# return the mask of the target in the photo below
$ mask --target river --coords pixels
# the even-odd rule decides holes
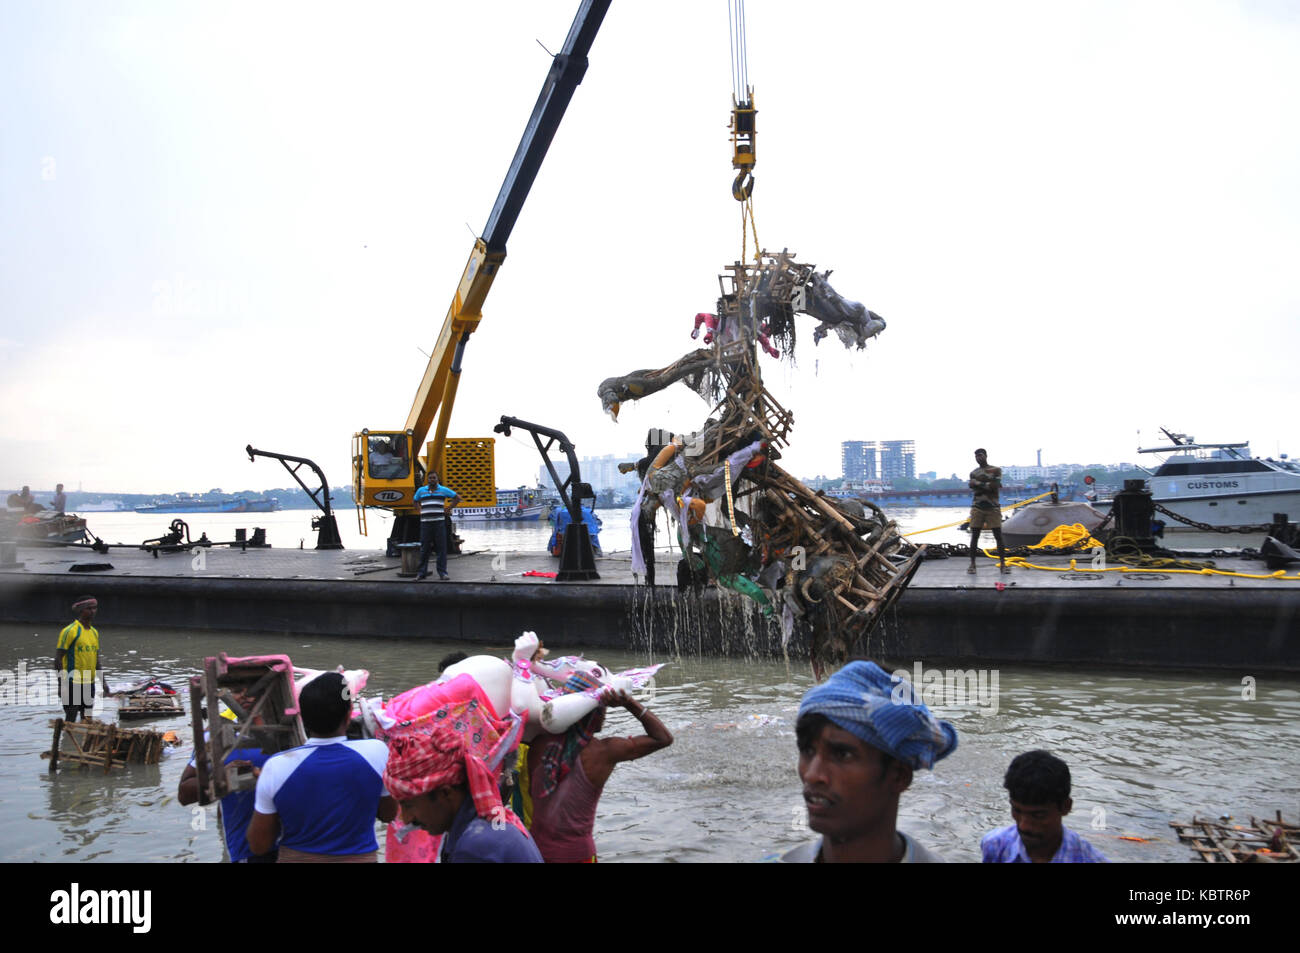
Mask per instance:
[[[236,528],[265,528],[270,545],[287,548],[314,547],[316,538],[309,521],[319,513],[315,510],[283,510],[272,513],[183,514],[138,514],[130,511],[85,513],[90,531],[108,543],[136,544],[164,534],[173,520],[184,520],[194,540],[204,533],[213,541],[233,540]],[[547,520],[527,522],[491,523],[457,522],[456,527],[465,551],[543,551],[551,532]],[[968,544],[970,536],[957,526],[968,517],[969,507],[890,507],[887,512],[909,538],[918,543]],[[367,512],[368,536],[360,533],[355,509],[349,507],[334,514],[345,549],[383,549],[391,524],[390,514],[373,508]],[[1169,548],[1197,550],[1219,548],[1260,547],[1263,534],[1249,536],[1179,531],[1167,535]],[[606,553],[631,549],[630,508],[598,509],[601,520],[600,541]],[[666,551],[672,541],[662,515],[656,539],[659,549]],[[982,545],[993,545],[990,533],[983,534]]]
[[[1012,756],[1025,750],[1046,747],[1068,761],[1074,781],[1072,824],[1114,861],[1187,862],[1193,854],[1172,835],[1168,822],[1202,816],[1294,815],[1300,796],[1300,680],[1246,672],[1144,675],[1002,667],[996,693],[981,706],[944,709],[960,734],[959,748],[932,772],[920,771],[901,801],[899,825],[951,861],[977,861],[980,834],[1011,822],[1001,777]],[[677,738],[673,747],[616,769],[602,800],[595,835],[602,861],[755,861],[807,839],[792,730],[798,701],[813,680],[806,666],[760,660],[660,657],[666,663],[650,693],[649,704]],[[0,684],[8,685],[0,750],[0,861],[218,861],[223,857],[214,808],[182,808],[174,796],[192,741],[187,717],[143,723],[176,730],[184,741],[157,766],[132,765],[110,773],[65,764],[52,776],[39,754],[51,744],[50,722],[59,709],[13,695],[13,675],[49,668],[58,625],[2,625],[0,637]],[[109,680],[117,684],[152,674],[180,687],[209,654],[287,653],[304,668],[363,667],[372,672],[367,692],[390,696],[435,676],[437,658],[460,645],[375,639],[314,638],[126,628],[98,618]],[[631,653],[601,653],[600,662],[617,669],[652,661]],[[639,730],[625,711],[614,710],[605,731],[628,734]],[[1254,699],[1243,698],[1245,676],[1255,677]]]

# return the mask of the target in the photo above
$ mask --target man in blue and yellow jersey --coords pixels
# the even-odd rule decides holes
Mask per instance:
[[[92,624],[97,611],[98,601],[92,596],[84,596],[73,603],[72,608],[77,614],[77,619],[61,631],[58,641],[54,666],[59,679],[61,701],[67,721],[76,721],[79,712],[83,722],[93,705],[99,658],[99,634]]]

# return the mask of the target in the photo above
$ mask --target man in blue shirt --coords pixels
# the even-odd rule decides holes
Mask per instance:
[[[438,483],[439,475],[431,470],[427,476],[427,484],[415,492],[414,499],[420,506],[421,532],[421,548],[417,579],[428,578],[428,563],[431,549],[436,549],[437,556],[436,565],[440,580],[447,580],[447,530],[446,511],[448,503],[453,506],[460,502],[460,496],[454,491]]]
[[[1008,790],[1014,825],[987,833],[981,841],[982,858],[984,863],[1106,863],[1106,858],[1088,842],[1063,825],[1062,819],[1072,808],[1070,772],[1065,762],[1042,749],[1020,754],[1011,762],[1004,779],[1004,787]]]
[[[231,791],[220,800],[219,811],[228,853],[231,863],[272,863],[276,861],[276,851],[273,845],[267,854],[254,855],[247,844],[246,832],[254,810],[254,791]],[[182,774],[178,789],[178,800],[181,805],[190,805],[200,800],[200,795],[196,763],[193,757]],[[259,748],[232,749],[223,762],[228,765],[243,763],[251,764],[257,772],[270,757]],[[251,708],[251,700],[241,694],[236,694],[236,701]]]
[[[389,751],[384,742],[372,739],[349,741],[346,736],[352,708],[352,695],[342,675],[333,671],[317,677],[298,693],[302,721],[309,737],[306,745],[272,756],[260,770],[255,794],[254,811],[246,836],[253,853],[266,853],[280,834],[279,862],[373,862],[378,858],[374,820],[386,823],[396,817],[397,805],[384,788],[383,775]]]

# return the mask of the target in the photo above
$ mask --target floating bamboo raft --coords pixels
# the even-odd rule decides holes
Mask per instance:
[[[158,717],[166,717],[184,715],[184,709],[176,695],[139,695],[124,697],[118,709],[118,721],[135,720]]]
[[[1231,825],[1194,816],[1191,822],[1169,822],[1181,841],[1188,843],[1203,861],[1210,863],[1291,862],[1300,861],[1300,852],[1295,844],[1300,841],[1300,826],[1286,823],[1278,810],[1275,820],[1250,818],[1250,825]]]
[[[101,722],[93,718],[79,722],[68,722],[61,718],[49,722],[54,731],[51,749],[41,755],[50,761],[50,770],[54,772],[60,761],[83,765],[102,767],[105,773],[109,773],[112,767],[130,763],[157,764],[161,758],[164,742],[163,733],[148,729],[123,729],[114,724]],[[72,750],[60,751],[64,736],[71,742]]]

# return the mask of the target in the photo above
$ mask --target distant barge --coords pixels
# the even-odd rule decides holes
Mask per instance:
[[[281,509],[277,498],[250,499],[242,497],[215,500],[196,497],[181,497],[144,506],[133,507],[134,512],[146,514],[193,514],[216,513],[273,512]]]

